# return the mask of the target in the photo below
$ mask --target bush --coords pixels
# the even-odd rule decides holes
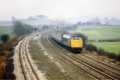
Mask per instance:
[[[111,52],[110,54],[110,51],[107,55],[109,58],[116,59],[117,56],[115,55],[116,54]]]
[[[1,40],[3,43],[3,44],[7,42],[9,39],[9,35],[5,34],[1,36]]]
[[[117,54],[116,59],[120,61],[120,55],[118,55]]]
[[[91,52],[94,51],[96,52],[97,51],[97,47],[91,44],[88,44],[88,46],[87,44],[85,48],[87,48],[85,49]]]
[[[98,49],[97,52],[99,55],[105,55],[107,53],[102,49]]]

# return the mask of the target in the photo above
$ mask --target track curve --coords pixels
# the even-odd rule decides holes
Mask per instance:
[[[50,51],[56,54],[57,54],[62,57],[66,60],[68,61],[79,68],[80,68],[91,75],[97,79],[101,79],[105,80],[106,79],[115,80],[119,80],[120,78],[120,73],[119,75],[120,71],[118,67],[117,69],[114,65],[114,68],[113,65],[111,66],[108,64],[103,63],[105,62],[101,62],[98,60],[94,61],[96,60],[91,57],[86,56],[88,55],[85,56],[83,53],[81,56],[75,55],[72,53],[64,49],[62,49],[62,47],[55,43],[51,38],[49,34],[51,33],[48,32],[44,34],[41,36],[41,42],[44,46],[45,47]]]
[[[28,44],[31,38],[35,36],[36,35],[32,34],[27,36],[20,42],[19,43],[20,47],[19,45],[19,59],[22,72],[23,76],[24,76],[24,80],[40,80],[40,77],[38,72],[33,64],[33,62],[30,56],[28,49]]]

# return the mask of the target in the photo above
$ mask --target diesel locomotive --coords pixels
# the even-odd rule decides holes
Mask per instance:
[[[82,38],[74,34],[65,33],[61,31],[56,30],[52,30],[50,34],[51,38],[58,43],[67,49],[68,49],[73,52],[77,52],[78,53],[82,51],[83,46],[83,42]]]

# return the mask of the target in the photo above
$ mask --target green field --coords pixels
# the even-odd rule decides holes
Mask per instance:
[[[84,33],[87,37],[88,35],[88,39],[98,40],[99,39],[113,39],[120,38],[120,26],[119,28],[117,27],[112,27],[109,28],[107,27],[108,28],[104,27],[106,28],[101,27],[103,28],[99,27],[101,28],[96,28],[95,26],[94,30],[92,27],[92,29],[88,28],[89,29],[85,28],[87,29],[81,29],[81,27],[77,27],[79,28],[74,32],[79,32]]]
[[[100,49],[101,49],[101,48],[105,50],[105,51],[112,52],[116,53],[116,55],[120,55],[120,42],[106,42],[102,43],[92,43]]]
[[[92,40],[107,39],[114,39],[119,38],[120,40],[120,27],[119,26],[115,27],[117,26],[80,26],[74,31],[69,31],[73,33],[79,33],[77,32],[85,34],[88,38],[88,40]],[[93,43],[91,44],[93,44],[99,48],[101,48],[105,50],[105,51],[112,52],[116,53],[118,55],[119,54],[120,56],[120,42],[105,42],[101,43],[95,42]]]
[[[8,34],[10,37],[11,38],[15,37],[14,33],[12,32],[13,30],[12,31],[12,26],[0,26],[0,36],[4,34]],[[1,44],[1,40],[0,42]]]

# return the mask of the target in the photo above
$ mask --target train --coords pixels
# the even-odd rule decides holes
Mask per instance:
[[[52,30],[50,34],[50,35],[52,39],[63,47],[64,47],[69,50],[76,53],[80,53],[82,51],[83,47],[83,39],[77,35],[63,32],[59,30]]]

